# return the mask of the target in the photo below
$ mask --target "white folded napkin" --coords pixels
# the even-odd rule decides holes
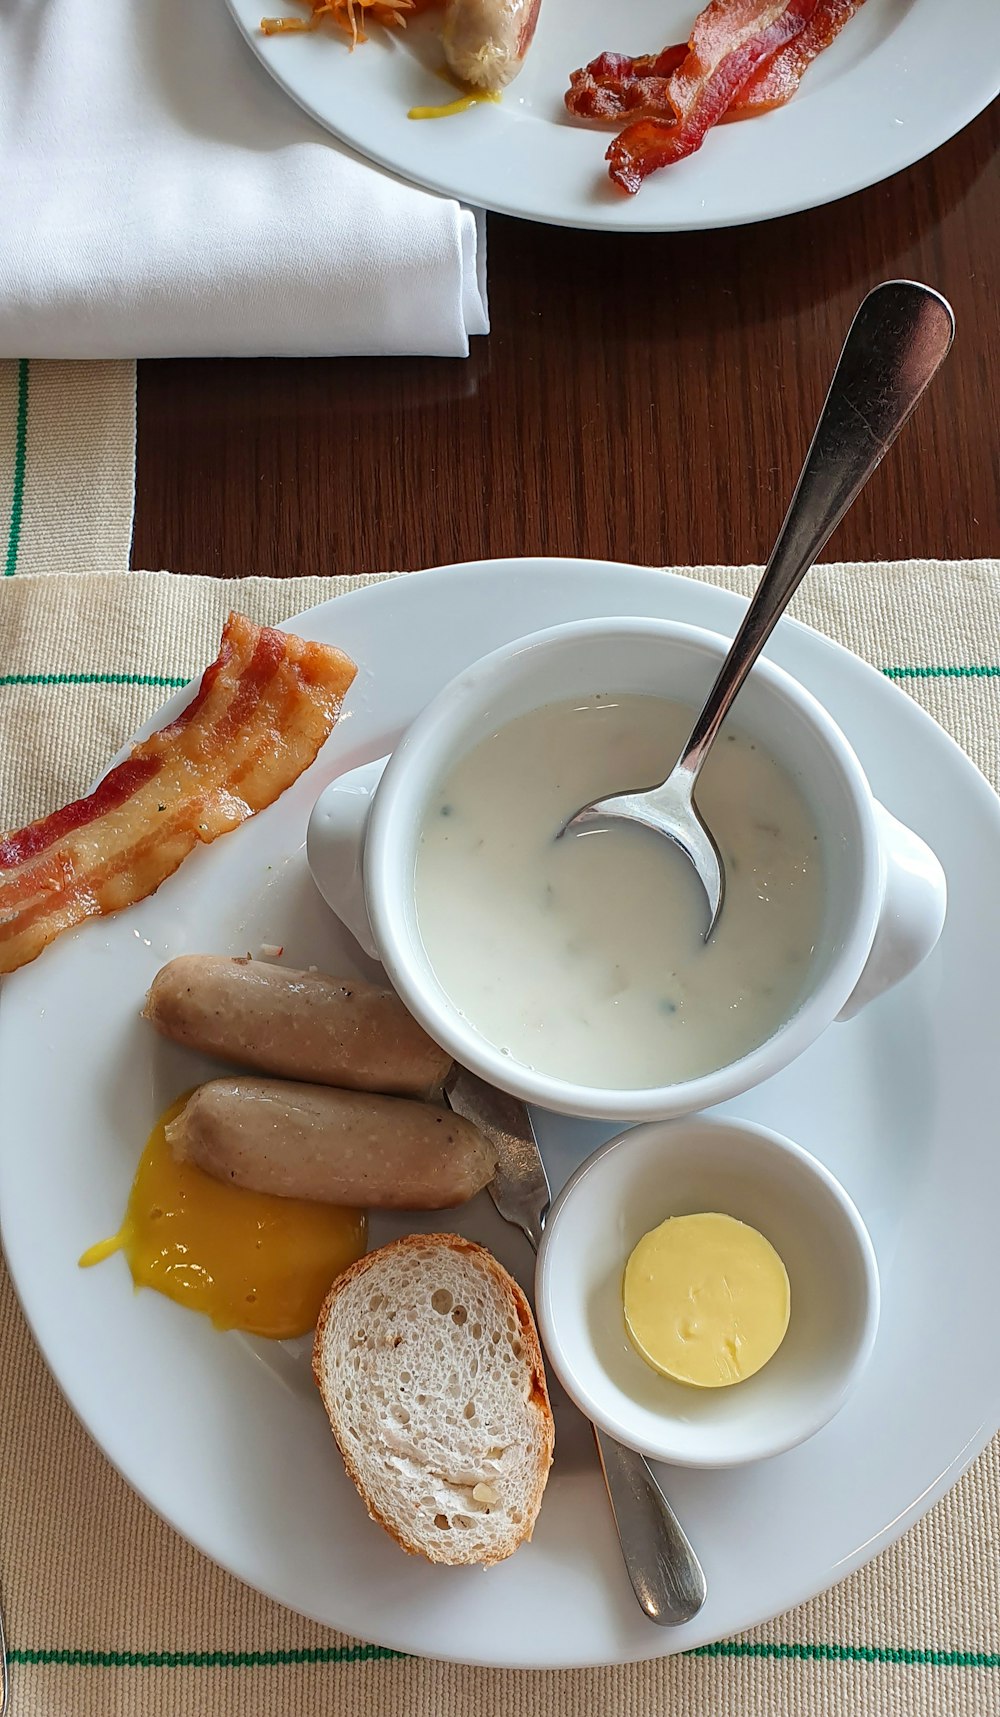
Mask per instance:
[[[363,162],[306,117],[273,83],[246,48],[222,0],[3,0],[0,4],[0,357],[409,354],[468,355],[468,335],[487,332],[483,221],[453,201],[407,185]]]

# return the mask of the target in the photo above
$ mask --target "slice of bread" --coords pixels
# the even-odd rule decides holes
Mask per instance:
[[[371,1515],[406,1550],[439,1564],[493,1564],[511,1555],[532,1534],[552,1460],[554,1429],[540,1346],[531,1311],[520,1287],[486,1249],[454,1234],[418,1234],[399,1239],[358,1260],[334,1283],[319,1315],[312,1366],[345,1465]]]

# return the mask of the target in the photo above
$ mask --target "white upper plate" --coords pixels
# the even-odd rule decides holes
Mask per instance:
[[[402,177],[494,211],[572,227],[618,230],[681,230],[739,225],[820,205],[884,179],[935,149],[989,104],[1000,88],[1000,5],[985,0],[869,0],[808,71],[796,98],[786,108],[752,121],[716,128],[695,157],[651,177],[636,197],[625,197],[610,183],[603,157],[613,132],[572,123],[562,104],[570,73],[607,48],[641,54],[687,38],[701,0],[635,0],[620,9],[597,0],[543,0],[536,37],[521,73],[498,106],[486,105],[440,121],[410,121],[407,110],[452,99],[440,78],[439,14],[401,32],[372,29],[369,41],[352,54],[346,39],[334,30],[265,38],[258,29],[263,15],[306,15],[298,0],[228,0],[233,14],[262,63],[300,105],[345,142]]]
[[[835,644],[786,618],[767,650],[827,705],[859,753],[877,796],[937,847],[950,879],[950,911],[940,947],[915,976],[847,1025],[835,1025],[794,1066],[728,1109],[791,1136],[829,1164],[858,1203],[878,1250],[884,1310],[873,1362],[843,1412],[810,1442],[772,1461],[738,1471],[665,1470],[667,1488],[707,1570],[709,1602],[689,1627],[664,1633],[640,1617],[620,1561],[589,1434],[571,1407],[557,1399],[557,1457],[533,1542],[493,1571],[435,1569],[400,1552],[366,1514],[343,1470],[307,1369],[306,1343],[279,1345],[225,1334],[152,1292],[134,1293],[121,1255],[83,1275],[75,1262],[86,1245],[116,1228],[148,1127],[167,1102],[204,1075],[195,1058],[162,1042],[138,1016],[144,992],[159,965],[181,951],[240,952],[282,942],[288,962],[370,971],[318,898],[303,855],[307,816],[317,792],[337,772],[385,753],[428,698],[462,667],[498,644],[561,620],[611,614],[654,614],[733,634],[745,606],[736,596],[655,570],[557,561],[511,561],[411,575],[319,606],[292,624],[307,635],[338,643],[363,664],[343,719],[318,761],[276,805],[188,861],[153,897],[122,915],[71,932],[3,986],[0,1014],[0,1206],[7,1259],[38,1343],[77,1413],[125,1477],[185,1536],[239,1576],[292,1607],[349,1633],[408,1651],[508,1667],[576,1665],[637,1659],[714,1640],[786,1609],[847,1574],[900,1532],[951,1484],[1000,1421],[1000,1371],[981,1357],[992,1348],[1000,1289],[1000,1111],[996,1099],[996,973],[1000,964],[1000,802],[958,747],[901,691]],[[481,1198],[419,1227],[453,1226],[486,1243],[527,1283],[532,1275],[527,1246]],[[541,1115],[539,1133],[555,1190],[614,1126]],[[399,1219],[373,1222],[373,1242],[411,1226]]]

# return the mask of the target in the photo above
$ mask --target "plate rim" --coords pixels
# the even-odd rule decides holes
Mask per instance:
[[[721,220],[709,214],[704,217],[614,219],[613,208],[570,211],[526,209],[523,204],[491,196],[485,200],[440,174],[406,171],[389,154],[361,142],[322,111],[282,68],[274,47],[282,36],[265,36],[248,22],[243,7],[256,13],[259,0],[224,0],[229,13],[249,51],[286,96],[313,121],[362,158],[401,181],[472,208],[483,208],[486,212],[572,230],[635,233],[721,231],[760,224],[831,205],[883,183],[920,162],[967,128],[1000,96],[1000,71],[989,76],[989,55],[977,62],[983,81],[950,111],[950,117],[930,127],[912,150],[909,143],[891,157],[890,164],[870,171],[865,166],[838,188],[792,197],[771,207]],[[622,202],[623,209],[640,207],[638,197]],[[941,115],[932,102],[926,105],[935,118]],[[600,148],[596,151],[596,165],[599,169]]]
[[[293,628],[351,597],[366,605],[377,590],[394,591],[402,581],[468,577],[493,578],[501,568],[528,572],[532,567],[586,572],[603,577],[628,572],[665,580],[688,591],[724,599],[736,621],[749,600],[740,593],[668,568],[563,556],[505,557],[435,567],[373,583],[313,605],[281,621],[281,628]],[[895,1542],[952,1487],[992,1439],[1000,1406],[1000,1393],[997,1406],[917,1498],[880,1531],[800,1590],[791,1607],[807,1602],[862,1567]],[[316,1610],[289,1605],[281,1593],[244,1573],[195,1532],[180,1527],[166,1505],[134,1478],[91,1427],[90,1417],[51,1364],[22,1295],[20,1282],[10,1261],[4,1198],[0,1195],[0,1230],[15,1295],[47,1370],[89,1437],[123,1479],[171,1528],[228,1573],[265,1596],[326,1627],[344,1626]],[[868,662],[830,636],[796,617],[785,615],[780,628],[801,631],[826,648],[832,659],[845,658],[855,672],[860,668],[883,695],[893,691],[905,699],[909,717],[949,753],[949,771],[957,767],[969,785],[989,806],[1000,842],[1000,799],[985,776],[954,738],[926,710]],[[518,1669],[553,1669],[611,1667],[689,1651],[715,1637],[691,1638],[686,1634],[680,1643],[659,1639],[660,1650],[622,1646],[615,1657],[549,1656],[543,1660],[535,1656],[486,1657],[448,1651],[446,1661],[478,1667]],[[137,737],[161,725],[165,714],[183,706],[201,676],[196,676],[159,705],[123,747],[122,756]],[[411,1655],[427,1655],[419,1645],[400,1643],[399,1635],[381,1630],[372,1642]],[[727,1625],[726,1632],[739,1632],[770,1620],[770,1613]],[[5,1175],[0,1151],[0,1184]]]

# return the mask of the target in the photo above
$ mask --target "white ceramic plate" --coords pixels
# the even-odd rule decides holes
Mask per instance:
[[[434,17],[405,31],[372,31],[369,41],[352,54],[345,39],[332,31],[265,38],[258,29],[263,14],[306,15],[298,0],[227,0],[245,37],[266,68],[305,110],[358,151],[406,178],[491,210],[567,226],[616,230],[679,230],[733,226],[820,205],[886,178],[938,147],[979,113],[1000,89],[1000,5],[986,0],[869,0],[807,72],[798,96],[784,109],[753,121],[717,128],[694,158],[653,176],[635,197],[622,196],[608,180],[603,154],[614,133],[573,124],[562,105],[570,73],[606,48],[641,54],[686,39],[701,0],[635,0],[620,9],[597,0],[543,0],[536,38],[521,73],[498,106],[485,105],[444,121],[409,121],[408,109],[451,99],[437,72],[443,63]]]
[[[138,1017],[142,995],[159,965],[180,951],[240,951],[283,942],[287,961],[341,969],[361,962],[312,887],[303,850],[310,803],[333,773],[384,753],[433,692],[486,649],[562,619],[648,613],[732,634],[745,607],[736,596],[654,570],[558,561],[510,561],[417,574],[351,594],[292,622],[307,635],[339,643],[363,664],[344,718],[317,763],[277,805],[191,859],[146,903],[67,935],[3,987],[0,1009],[0,1210],[9,1265],[39,1345],[77,1413],[124,1476],[181,1532],[233,1572],[291,1607],[362,1638],[440,1657],[511,1666],[577,1665],[637,1659],[714,1640],[788,1608],[848,1573],[904,1529],[950,1485],[1000,1422],[1000,1371],[981,1362],[994,1340],[1000,1269],[994,1222],[1000,1202],[1000,1111],[996,1098],[996,973],[1000,965],[1000,803],[965,756],[906,695],[831,641],[785,619],[768,651],[828,706],[858,751],[879,798],[937,847],[950,878],[950,912],[940,947],[916,975],[849,1024],[833,1026],[799,1062],[729,1110],[787,1134],[827,1163],[858,1203],[878,1251],[884,1306],[875,1353],[859,1388],[835,1420],[808,1443],[774,1460],[735,1472],[666,1471],[667,1487],[706,1567],[710,1598],[695,1623],[670,1634],[641,1618],[622,1569],[588,1433],[568,1405],[558,1406],[557,1459],[533,1543],[495,1570],[435,1570],[400,1553],[366,1517],[333,1446],[302,1349],[226,1336],[152,1292],[134,1294],[121,1256],[83,1275],[75,1263],[85,1245],[115,1229],[150,1121],[201,1073],[190,1056],[161,1042]],[[541,1139],[555,1188],[615,1126],[540,1116]],[[482,1197],[454,1220],[530,1282],[530,1255]],[[402,1224],[373,1223],[376,1242]]]

